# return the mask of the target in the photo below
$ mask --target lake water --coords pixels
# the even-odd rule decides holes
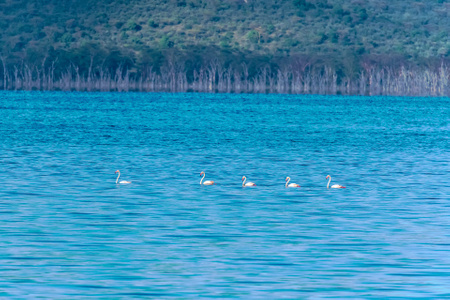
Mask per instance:
[[[450,98],[347,97],[331,96],[175,94],[27,92],[0,92],[0,271],[0,297],[9,298],[37,297],[74,299],[89,296],[109,298],[259,298],[263,299],[339,297],[343,298],[450,297]],[[201,170],[206,172],[206,179],[217,181],[215,186],[199,186]],[[332,183],[346,185],[346,189],[327,189],[326,175],[332,175]],[[130,185],[115,185],[116,169],[121,171],[121,179],[133,181]],[[258,185],[253,188],[241,188],[243,174]],[[302,187],[297,189],[285,189],[286,175]]]

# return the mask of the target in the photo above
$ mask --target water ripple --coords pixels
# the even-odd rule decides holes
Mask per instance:
[[[449,140],[448,136],[450,100],[446,98],[344,97],[272,95],[245,95],[24,92],[0,92],[0,182],[0,218],[2,282],[0,296],[6,298],[186,298],[396,298],[449,298],[450,294],[447,279],[450,272],[450,213],[448,176],[450,169]],[[344,190],[326,190],[328,173],[335,183],[347,186]],[[114,172],[121,169],[122,178],[134,182],[129,185],[116,185]],[[218,185],[199,186],[201,170]],[[284,189],[286,175],[302,186],[298,189]],[[241,188],[242,175],[258,185],[254,188]]]

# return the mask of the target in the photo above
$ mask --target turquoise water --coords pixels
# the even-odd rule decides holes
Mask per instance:
[[[0,297],[83,298],[87,296],[110,298],[259,298],[263,299],[339,297],[343,298],[450,297],[450,158],[449,135],[450,98],[342,97],[320,96],[101,93],[0,92],[0,235]],[[206,172],[206,180],[216,180],[216,186],[199,186],[201,170]],[[346,189],[326,189],[328,174],[332,176],[332,183],[346,185]],[[121,179],[133,181],[130,185],[115,185],[117,168],[122,172]],[[302,186],[298,189],[285,189],[286,176]],[[241,188],[242,175],[258,185],[253,188]]]

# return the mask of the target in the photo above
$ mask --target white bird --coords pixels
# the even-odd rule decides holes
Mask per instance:
[[[289,183],[291,179],[292,178],[288,177],[287,176],[286,181],[285,187],[288,188],[294,188],[299,187],[301,186],[295,183],[290,183],[289,185]]]
[[[335,184],[331,186],[331,188],[346,188],[345,186],[337,185],[339,184]],[[327,175],[326,179],[329,179],[327,186],[327,189],[330,188],[330,185],[329,187],[331,180],[331,176],[329,175]]]
[[[116,180],[116,184],[130,184],[131,182],[132,181],[127,181],[123,180],[119,182],[120,175],[120,171],[118,170],[114,173],[118,173],[118,176]]]
[[[207,181],[203,182],[203,178],[204,179],[206,175],[205,172],[201,172],[200,175],[200,176],[203,175],[202,179],[200,180],[200,184],[207,185],[213,185],[215,184],[214,181]]]
[[[242,178],[243,183],[242,181],[242,185],[243,187],[256,186],[256,184],[252,182],[247,182],[246,184],[246,178],[244,175]]]

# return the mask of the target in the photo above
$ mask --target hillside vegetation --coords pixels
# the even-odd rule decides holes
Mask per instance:
[[[450,54],[450,3],[444,0],[411,1],[397,0],[308,0],[171,0],[167,1],[159,0],[128,1],[114,0],[70,0],[66,1],[52,0],[0,0],[0,25],[1,31],[0,46],[3,51],[18,53],[24,50],[36,50],[41,52],[51,46],[56,49],[69,49],[78,48],[90,43],[99,43],[108,47],[128,48],[137,51],[143,47],[187,49],[192,46],[214,46],[226,49],[271,54],[302,53],[344,53],[348,51],[375,54],[402,54],[414,57],[433,57]]]
[[[3,77],[7,69],[26,64],[32,69],[40,66],[54,70],[58,74],[65,72],[68,66],[72,66],[83,74],[103,68],[113,72],[119,67],[126,69],[137,76],[150,66],[159,73],[162,66],[176,62],[187,72],[188,82],[194,77],[194,71],[216,59],[226,67],[232,65],[239,66],[243,63],[249,66],[250,75],[267,66],[274,70],[301,57],[304,65],[330,66],[341,77],[357,78],[367,64],[397,67],[408,66],[437,68],[450,57],[450,2],[446,0],[409,1],[401,0],[288,0],[128,0],[0,0],[0,54],[3,61]]]

